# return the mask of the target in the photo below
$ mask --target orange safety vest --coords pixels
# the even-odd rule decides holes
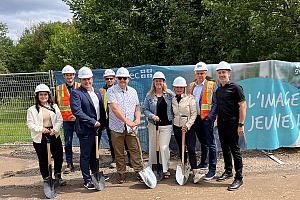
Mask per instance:
[[[202,94],[201,106],[200,111],[201,119],[203,119],[208,116],[208,115],[211,110],[213,101],[212,102],[214,90],[215,90],[216,83],[217,82],[213,81],[206,80],[206,82],[204,86],[204,90]],[[194,88],[195,88],[196,84],[196,82],[192,82],[190,85],[189,89],[189,93],[191,96]]]
[[[56,86],[56,98],[58,106],[59,107],[64,121],[74,121],[75,119],[75,118],[72,113],[70,106],[70,95],[68,90],[66,84],[64,84]],[[80,83],[75,82],[75,87],[77,90],[80,86]]]

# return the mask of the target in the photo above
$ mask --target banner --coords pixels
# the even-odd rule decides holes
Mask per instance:
[[[247,114],[245,124],[245,137],[247,149],[265,149],[269,150],[276,149],[280,147],[300,147],[300,134],[299,130],[300,122],[300,96],[299,92],[300,84],[300,63],[296,63],[280,61],[260,61],[262,62],[244,63],[236,63],[232,64],[232,69],[231,80],[242,86],[246,97],[247,105]],[[165,74],[168,87],[173,90],[172,85],[173,80],[178,76],[184,77],[188,83],[194,80],[194,65],[167,66],[147,65],[128,68],[131,78],[128,84],[137,90],[142,108],[145,97],[151,86],[152,81],[152,77],[155,72],[160,71]],[[145,118],[142,114],[142,123],[139,128],[139,132],[143,148],[143,150],[148,150],[148,140],[147,123]],[[103,75],[104,69],[93,70],[94,76],[94,87],[102,87],[104,83]],[[208,75],[217,81],[216,72],[216,64],[208,65]],[[63,78],[61,72],[55,72],[56,83],[59,84],[63,83]]]

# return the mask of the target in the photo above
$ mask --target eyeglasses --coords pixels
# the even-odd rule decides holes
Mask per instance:
[[[121,79],[126,80],[129,78],[127,77],[118,77],[118,80],[123,80]]]
[[[105,80],[113,80],[115,78],[105,78]]]

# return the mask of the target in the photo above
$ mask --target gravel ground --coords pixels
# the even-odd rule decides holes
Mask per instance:
[[[203,199],[300,199],[300,185],[298,181],[300,178],[300,148],[282,148],[271,152],[253,151],[243,151],[244,172],[245,184],[239,191],[228,194],[226,188],[230,182],[224,183],[213,182],[196,184],[188,183],[184,186],[178,186],[174,180],[176,165],[179,161],[178,156],[173,152],[170,166],[172,175],[171,179],[160,182],[156,188],[152,190],[148,189],[142,184],[137,183],[133,170],[128,167],[127,183],[122,185],[116,184],[116,178],[115,169],[109,168],[110,158],[110,154],[108,150],[101,150],[101,169],[104,173],[109,175],[110,179],[105,190],[99,193],[92,193],[82,188],[82,178],[79,166],[79,148],[74,148],[75,173],[63,176],[68,181],[68,185],[60,190],[59,195],[56,199],[98,199],[100,196],[103,199],[169,199],[177,198],[182,199],[195,199],[199,197]],[[38,166],[37,158],[33,146],[28,146],[6,147],[0,147],[0,199],[37,199],[44,198],[42,190],[42,184]],[[223,170],[222,154],[219,153],[217,170],[220,175]],[[267,154],[272,155],[279,159],[284,164],[279,164],[267,156]],[[146,161],[147,156],[146,153],[144,156]]]

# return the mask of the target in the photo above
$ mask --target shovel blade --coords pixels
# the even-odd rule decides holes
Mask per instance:
[[[100,191],[104,189],[105,187],[105,179],[102,173],[98,172],[97,172],[93,174],[92,177],[92,181],[94,185],[96,190]]]
[[[176,172],[176,180],[179,185],[184,185],[187,181],[189,177],[189,172],[188,170],[184,170],[184,168],[182,164],[178,164],[180,165],[177,165]]]
[[[152,167],[153,173],[155,174],[157,181],[161,181],[163,178],[163,174],[162,165],[160,164],[153,164]]]
[[[49,179],[49,180],[44,181],[44,192],[45,196],[49,199],[56,197],[56,195],[57,195],[55,190],[54,187],[54,181],[53,179]]]
[[[157,183],[157,180],[155,175],[150,166],[146,167],[148,168],[145,168],[139,172],[139,174],[143,180],[146,186],[152,189],[156,187]]]

